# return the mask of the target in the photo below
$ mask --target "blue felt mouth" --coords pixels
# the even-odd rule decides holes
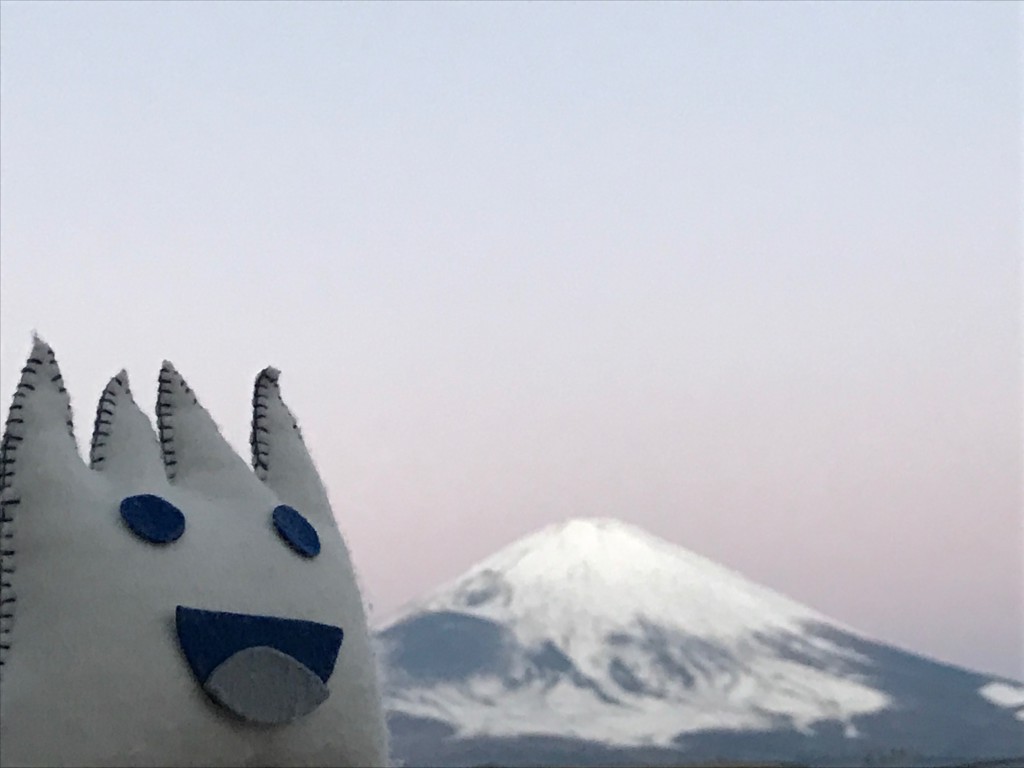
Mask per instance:
[[[270,647],[295,659],[326,683],[333,672],[343,638],[343,630],[339,627],[302,620],[204,610],[176,606],[176,626],[179,643],[193,672],[201,684],[205,685],[212,671],[239,651],[260,646]]]

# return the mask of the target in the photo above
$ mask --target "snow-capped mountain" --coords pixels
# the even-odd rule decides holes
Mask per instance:
[[[866,639],[851,629],[692,552],[616,520],[575,520],[539,531],[509,546],[393,617],[379,632],[388,675],[388,702],[400,758],[405,745],[425,762],[558,762],[558,753],[577,763],[585,752],[606,763],[613,752],[654,761],[706,757],[792,759],[799,753],[843,759],[889,748],[912,749],[917,755],[1010,756],[1024,754],[1024,686],[930,661]]]

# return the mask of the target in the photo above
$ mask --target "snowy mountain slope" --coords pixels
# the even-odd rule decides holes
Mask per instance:
[[[1024,721],[1024,685],[1014,685],[1003,682],[991,682],[980,689],[981,695],[989,701],[998,706],[1014,710],[1016,719]]]
[[[438,685],[403,690],[392,699],[395,708],[411,715],[431,715],[441,711],[460,726],[460,733],[507,735],[522,732],[557,734],[635,744],[669,744],[680,732],[718,726],[741,728],[771,727],[778,717],[791,718],[800,727],[822,719],[843,719],[884,708],[888,697],[846,674],[850,653],[818,637],[804,640],[802,651],[819,663],[813,667],[780,655],[768,638],[800,638],[804,623],[829,621],[825,617],[684,549],[658,539],[637,528],[612,520],[575,520],[530,536],[489,558],[394,621],[390,627],[423,613],[435,617],[450,614],[445,632],[457,635],[470,627],[455,616],[476,617],[508,628],[519,654],[511,653],[503,676],[479,675]],[[549,670],[570,663],[575,674],[536,678],[538,669]],[[559,710],[560,718],[538,718],[538,707]],[[501,707],[478,706],[501,690]]]
[[[974,708],[930,713],[928,723],[960,722],[960,732],[973,733],[994,715],[1006,733],[996,734],[995,747],[1024,753],[1024,731],[1009,709],[981,691],[986,684],[1013,685],[931,662],[871,641],[816,612],[689,551],[615,520],[575,520],[540,531],[507,547],[392,618],[379,634],[389,666],[388,706],[401,722],[439,723],[447,741],[546,737],[635,748],[679,750],[712,734],[751,734],[811,741],[821,732],[846,742],[880,743],[885,737],[878,723],[899,720],[904,739],[927,746],[928,737],[914,734],[912,713],[932,707],[935,694],[969,695]]]

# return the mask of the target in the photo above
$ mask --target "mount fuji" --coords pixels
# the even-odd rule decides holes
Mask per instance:
[[[514,543],[392,617],[377,633],[387,676],[386,693],[395,755],[407,764],[676,764],[706,760],[778,760],[849,764],[895,754],[917,763],[1024,756],[1024,685],[926,659],[881,643],[688,550],[615,519],[580,519],[549,527]]]

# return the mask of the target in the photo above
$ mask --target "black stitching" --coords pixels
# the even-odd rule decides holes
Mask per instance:
[[[109,437],[113,427],[113,417],[115,413],[114,409],[117,405],[116,393],[109,383],[100,396],[94,421],[92,440],[90,450],[90,467],[104,462],[105,458],[99,450],[106,446],[106,442],[99,439],[103,437]]]
[[[265,481],[269,470],[269,440],[261,435],[270,435],[270,430],[263,424],[267,416],[269,404],[266,389],[270,382],[270,378],[265,369],[257,377],[254,386],[252,403],[253,407],[252,426],[250,437],[250,443],[252,451],[251,459],[253,468],[261,480]]]
[[[173,388],[173,380],[167,368],[162,368],[158,380],[158,397],[156,406],[158,439],[166,475],[170,481],[175,479],[177,462],[173,445],[174,441],[174,432],[173,425],[168,422],[173,416],[175,411],[172,403],[168,402],[167,398],[174,393]]]

